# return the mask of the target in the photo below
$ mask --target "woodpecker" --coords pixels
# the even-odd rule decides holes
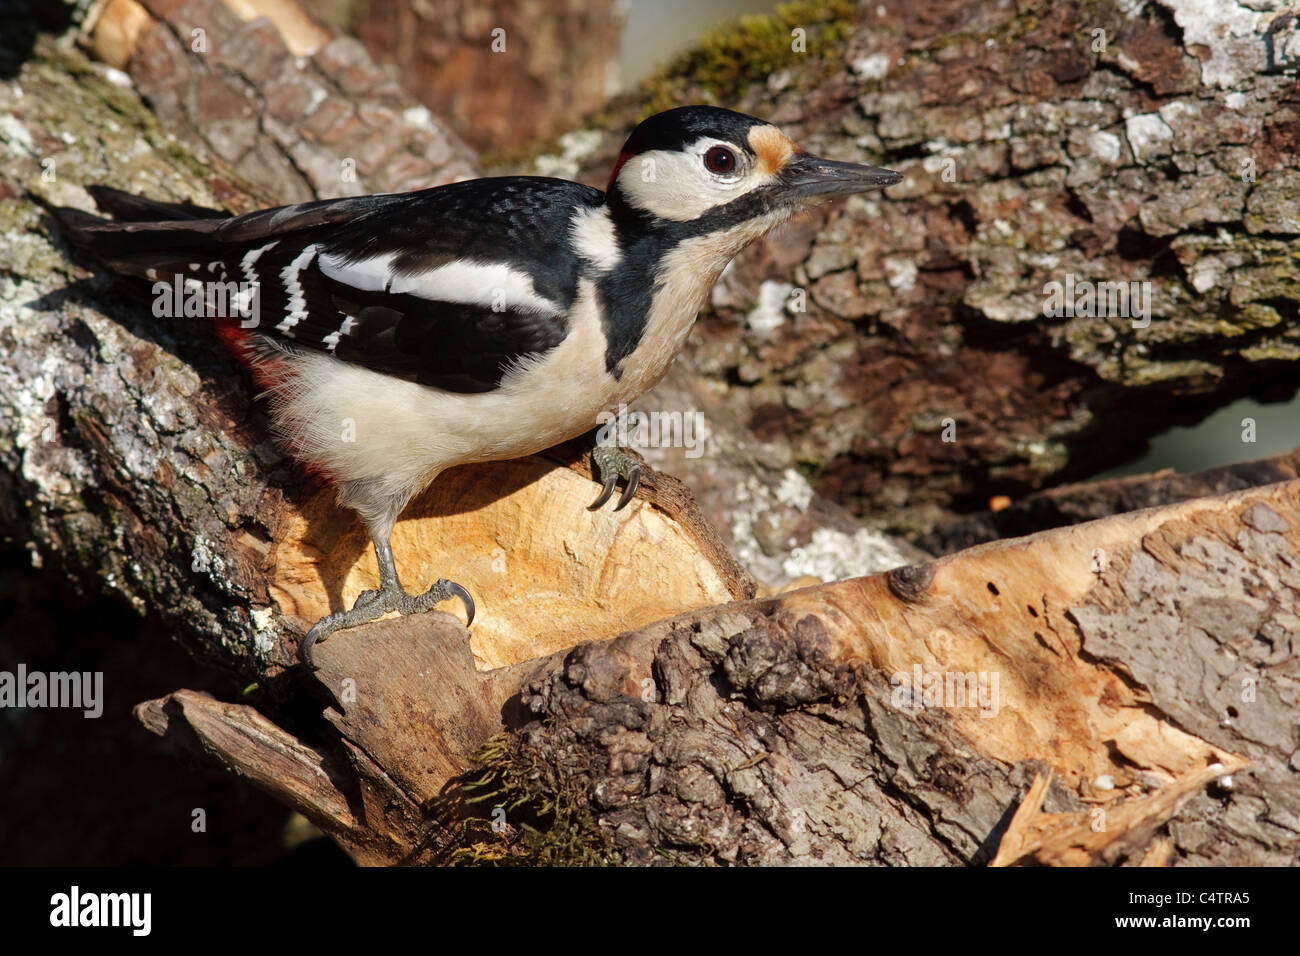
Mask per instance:
[[[688,106],[654,115],[636,127],[621,150],[605,191],[565,180],[536,177],[483,178],[406,193],[306,202],[237,216],[184,203],[162,203],[99,186],[90,191],[111,220],[66,207],[53,211],[73,241],[119,273],[188,289],[235,282],[243,292],[216,317],[219,332],[267,390],[273,427],[285,450],[336,485],[338,502],[359,512],[373,538],[381,586],[316,623],[300,644],[300,656],[310,667],[312,646],[332,633],[393,612],[420,613],[455,595],[473,622],[474,602],[465,587],[445,578],[417,596],[402,588],[389,538],[399,514],[441,471],[458,464],[528,456],[593,429],[601,413],[628,404],[659,382],[682,347],[711,288],[735,255],[814,200],[894,185],[903,177],[891,170],[813,157],[764,120],[720,108]],[[621,478],[626,484],[615,509],[630,502],[640,477],[639,466],[616,445],[598,442],[592,456],[603,486],[591,509],[605,505]]]

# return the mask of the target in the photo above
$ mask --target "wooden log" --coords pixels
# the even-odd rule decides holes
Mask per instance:
[[[954,864],[1035,862],[1062,865],[1160,860],[1245,864],[1296,862],[1286,829],[1300,805],[1300,777],[1294,764],[1294,637],[1300,626],[1300,480],[1200,499],[977,547],[922,566],[691,612],[617,637],[503,668],[477,671],[463,628],[447,615],[375,623],[321,647],[321,679],[333,697],[330,720],[344,746],[373,758],[403,801],[428,808],[421,833],[438,832],[441,840],[404,845],[387,860],[446,859],[471,781],[494,774],[496,803],[477,808],[485,815],[516,800],[512,826],[473,845],[473,852],[526,855],[518,817],[576,794],[591,815],[582,846],[623,862]],[[329,808],[298,797],[295,804],[334,835],[347,828]],[[501,730],[511,735],[484,769],[472,755]],[[401,845],[403,834],[387,830],[367,845]],[[265,758],[227,754],[220,759],[270,761],[284,748],[277,742]]]

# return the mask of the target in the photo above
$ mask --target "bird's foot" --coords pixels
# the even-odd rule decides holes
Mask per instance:
[[[467,612],[467,625],[472,623],[475,613],[475,604],[468,591],[462,586],[452,581],[440,579],[427,591],[418,595],[410,595],[399,585],[362,592],[350,610],[329,615],[316,623],[304,638],[299,649],[300,660],[315,670],[311,656],[313,646],[335,632],[370,622],[391,611],[396,611],[403,615],[421,613],[452,597],[459,597]]]
[[[615,511],[622,509],[631,501],[639,485],[642,470],[641,464],[616,445],[597,444],[593,451],[593,459],[603,484],[602,490],[595,502],[587,508],[592,511],[599,509],[610,499],[620,477],[626,479],[626,485],[615,507]]]

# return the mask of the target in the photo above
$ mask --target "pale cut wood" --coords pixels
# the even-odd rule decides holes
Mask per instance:
[[[1113,807],[1098,807],[1083,812],[1052,814],[1040,813],[1050,777],[1038,777],[1015,816],[990,866],[998,867],[1028,863],[1062,866],[1088,866],[1099,862],[1112,863],[1136,851],[1146,850],[1140,857],[1142,865],[1164,866],[1172,850],[1172,842],[1166,837],[1154,839],[1157,829],[1174,816],[1184,803],[1211,782],[1223,778],[1246,764],[1235,760],[1233,768],[1219,765],[1188,772],[1176,780],[1145,796],[1115,802]]]
[[[98,0],[87,13],[85,29],[89,44],[97,58],[116,69],[123,69],[129,61],[140,33],[154,23],[153,19],[145,8],[135,0]]]
[[[423,591],[441,577],[450,577],[470,590],[478,606],[470,644],[479,667],[501,667],[640,627],[666,616],[753,594],[752,586],[717,546],[709,551],[698,543],[713,534],[697,522],[686,498],[679,497],[673,514],[637,498],[620,512],[610,503],[593,513],[586,509],[600,490],[589,478],[546,459],[534,458],[458,468],[444,473],[412,504],[394,530],[392,544],[399,574],[409,591]],[[306,627],[325,614],[350,606],[362,591],[379,586],[376,558],[363,524],[334,505],[332,493],[324,489],[287,515],[267,560],[268,589],[278,606]],[[465,619],[457,601],[442,606]]]
[[[310,55],[333,39],[331,32],[316,21],[309,8],[294,0],[222,0],[241,20],[250,21],[263,16],[271,21],[289,49],[296,56]]]

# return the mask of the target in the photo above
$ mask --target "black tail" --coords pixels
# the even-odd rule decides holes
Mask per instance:
[[[151,222],[204,219],[220,219],[229,218],[231,213],[221,210],[214,210],[188,202],[169,203],[149,199],[109,187],[97,185],[86,187],[99,208],[113,216],[117,221],[136,222]]]
[[[229,213],[205,208],[188,202],[174,203],[155,201],[103,186],[92,186],[87,188],[100,208],[117,218],[108,219],[73,208],[46,206],[69,240],[115,271],[144,278],[184,271],[184,267],[194,261],[207,262],[221,257],[224,250],[212,234],[219,225],[229,219]]]
[[[240,275],[239,263],[245,253],[275,240],[305,245],[316,228],[346,223],[406,198],[398,195],[368,196],[312,201],[255,212],[236,217],[186,202],[171,203],[152,200],[102,186],[87,187],[100,208],[117,216],[111,220],[68,207],[52,207],[35,197],[59,223],[69,240],[115,271],[152,280],[172,274],[194,275],[207,266],[209,278]]]

